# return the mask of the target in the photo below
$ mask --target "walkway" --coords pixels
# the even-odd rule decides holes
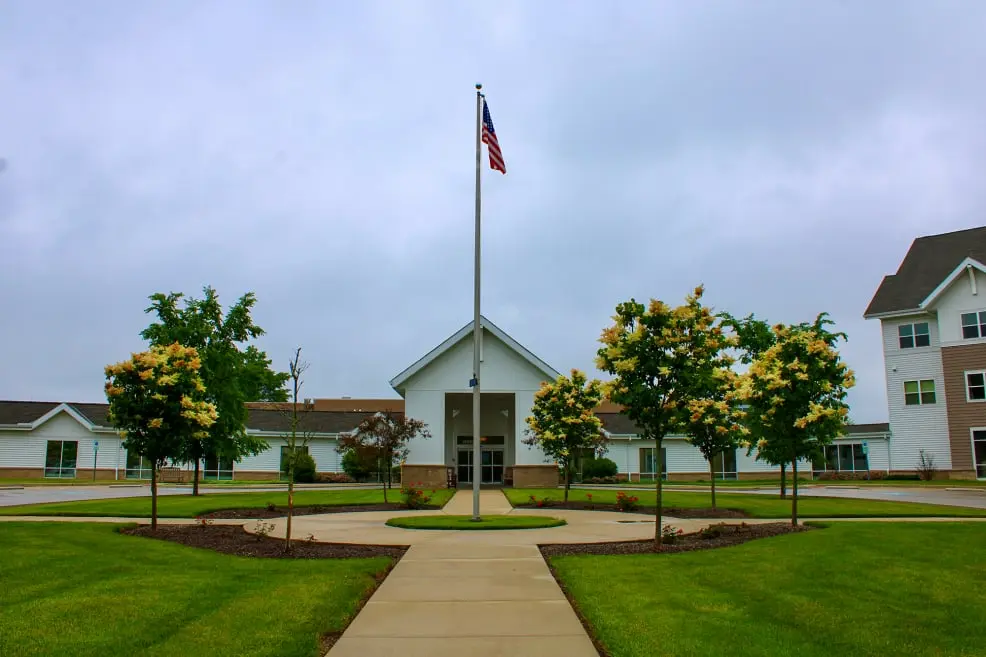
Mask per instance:
[[[598,653],[526,531],[426,532],[399,529],[399,536],[414,543],[329,653],[329,657],[504,657],[518,655],[529,657],[598,657]],[[509,513],[513,510],[500,491],[481,491],[481,515]],[[472,515],[472,491],[458,491],[442,512],[453,515]],[[409,532],[419,534],[421,542],[405,534]]]

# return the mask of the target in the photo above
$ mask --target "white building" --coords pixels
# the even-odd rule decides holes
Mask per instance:
[[[321,473],[341,472],[341,457],[336,448],[340,434],[351,432],[367,414],[383,411],[402,412],[426,423],[432,438],[413,440],[403,471],[404,481],[442,487],[451,480],[464,485],[472,482],[472,321],[397,375],[390,383],[402,398],[369,400],[319,399],[306,402],[303,423],[312,436],[307,448]],[[107,424],[106,404],[0,401],[0,477],[95,477],[103,479],[148,478],[149,470],[139,457],[127,453],[114,429]],[[482,319],[481,471],[483,484],[523,486],[555,485],[558,481],[557,465],[547,461],[540,450],[522,444],[535,391],[543,381],[554,379],[559,373],[488,320]],[[267,438],[270,449],[236,463],[207,460],[201,464],[205,479],[274,479],[280,477],[288,415],[268,404],[249,404],[248,433]],[[610,439],[607,457],[616,462],[621,478],[636,480],[656,477],[655,441],[641,440],[635,426],[616,407],[606,404],[596,410]],[[887,425],[860,425],[831,447],[824,469],[863,473],[891,470]],[[710,468],[699,452],[679,435],[664,440],[665,475],[671,479],[708,479]],[[777,477],[780,471],[737,449],[716,460],[717,477],[727,479]],[[798,465],[806,477],[813,469],[809,462]],[[186,473],[192,468],[186,464],[179,469]]]
[[[921,453],[933,458],[936,468],[951,478],[986,478],[986,264],[986,227],[918,238],[912,244],[896,273],[883,279],[863,317],[881,320],[890,425],[892,470],[913,471],[918,467]]]

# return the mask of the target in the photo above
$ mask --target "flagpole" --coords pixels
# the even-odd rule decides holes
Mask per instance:
[[[474,296],[473,361],[473,445],[473,521],[480,521],[481,437],[480,417],[481,412],[480,363],[481,335],[480,293],[481,223],[481,158],[482,84],[476,83],[476,105],[477,117],[476,121],[475,218]]]

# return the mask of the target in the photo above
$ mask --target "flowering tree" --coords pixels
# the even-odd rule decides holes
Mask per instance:
[[[105,367],[105,391],[109,404],[109,418],[124,439],[124,448],[151,461],[152,529],[157,528],[157,471],[166,459],[180,459],[186,451],[188,442],[205,438],[217,417],[215,406],[206,401],[206,389],[199,374],[201,363],[196,349],[174,343],[167,346],[155,346],[144,352],[132,354],[131,359]]]
[[[663,470],[662,441],[669,433],[684,430],[691,416],[688,406],[692,400],[706,398],[710,378],[718,367],[728,340],[709,308],[700,303],[705,289],[700,285],[686,299],[686,304],[673,308],[661,301],[652,299],[647,307],[632,299],[617,306],[613,325],[604,330],[600,339],[603,346],[597,352],[597,366],[616,377],[604,386],[610,400],[623,406],[624,412],[640,429],[642,438],[656,441],[657,467],[655,545],[661,550]]]
[[[832,323],[823,312],[813,323],[793,326],[775,325],[772,330],[775,340],[751,365],[740,381],[739,396],[747,406],[746,422],[752,433],[761,436],[757,446],[792,464],[792,524],[797,525],[797,462],[817,455],[822,448],[843,432],[849,408],[845,401],[847,392],[855,383],[853,372],[843,363],[835,346],[838,340],[847,338],[844,333],[832,333],[825,328]]]
[[[337,449],[341,454],[353,449],[361,460],[377,462],[386,468],[386,476],[383,480],[384,499],[387,503],[387,491],[391,484],[391,473],[394,465],[406,459],[409,452],[408,442],[415,437],[429,438],[431,435],[424,422],[399,414],[379,412],[364,419],[353,433],[340,435]]]
[[[576,369],[571,369],[571,378],[560,374],[554,382],[544,382],[535,395],[531,415],[526,418],[528,436],[523,440],[524,444],[537,446],[549,457],[560,463],[565,473],[564,502],[568,501],[573,467],[578,456],[586,449],[600,455],[606,451],[606,438],[602,430],[602,422],[592,411],[601,403],[604,395],[602,383],[598,379],[588,380],[584,373]]]
[[[716,510],[716,498],[714,462],[715,457],[727,451],[736,449],[745,438],[749,431],[742,421],[745,413],[737,407],[737,376],[727,365],[714,374],[712,385],[705,398],[690,400],[687,407],[689,412],[686,428],[691,444],[697,447],[709,464],[711,483],[711,498],[712,508]]]
[[[193,495],[198,495],[200,466],[203,458],[238,461],[244,456],[257,454],[270,447],[265,439],[246,434],[247,401],[288,401],[284,386],[289,377],[287,373],[273,371],[266,353],[249,344],[243,351],[239,346],[265,333],[253,320],[250,313],[256,301],[253,293],[244,294],[224,313],[216,291],[210,287],[205,287],[203,299],[184,298],[184,307],[178,307],[184,296],[180,293],[156,293],[150,296],[152,303],[144,312],[155,314],[158,319],[140,333],[152,345],[167,345],[177,342],[197,349],[202,365],[199,373],[207,389],[207,400],[216,406],[218,416],[203,439],[189,442],[179,460],[193,464]]]

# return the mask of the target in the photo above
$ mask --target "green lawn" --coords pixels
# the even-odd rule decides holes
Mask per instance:
[[[986,509],[903,502],[837,498],[799,497],[799,516],[804,518],[817,517],[874,517],[878,516],[911,517],[929,516],[970,517],[986,516]],[[717,492],[717,507],[742,510],[756,518],[778,518],[791,517],[791,499],[782,500],[774,496],[732,493],[721,493]],[[663,496],[663,507],[702,508],[711,507],[710,495],[702,492],[686,492],[665,490]],[[511,504],[527,503],[531,494],[541,499],[547,496],[558,502],[563,499],[563,489],[503,489]],[[594,502],[614,503],[619,489],[570,490],[570,500],[584,501],[590,493]],[[632,490],[632,494],[639,497],[641,505],[655,505],[656,492],[644,490]]]
[[[188,495],[161,495],[158,500],[158,512],[160,517],[193,517],[202,513],[234,508],[264,508],[269,502],[281,507],[287,504],[287,491],[205,493],[195,497]],[[64,502],[6,507],[0,507],[0,515],[32,515],[150,517],[151,497],[141,497]],[[295,505],[341,505],[383,503],[383,493],[382,489],[350,489],[346,490],[302,490],[295,493]],[[431,504],[444,505],[455,491],[438,488],[432,498]],[[399,489],[391,489],[388,493],[388,501],[400,502]]]
[[[157,656],[318,656],[319,635],[343,629],[354,612],[359,599],[373,586],[375,576],[390,564],[389,558],[330,560],[287,560],[234,557],[157,540],[119,535],[110,524],[4,523],[0,529],[0,654],[20,657],[61,655],[104,657]]]
[[[631,657],[733,655],[739,656],[794,655],[805,657],[908,655],[912,656],[983,655],[986,637],[986,523],[835,523],[827,529],[754,541],[732,548],[663,555],[553,557],[550,562],[613,657]]]
[[[391,526],[412,529],[451,530],[500,530],[545,528],[561,526],[566,524],[565,520],[544,516],[500,515],[483,516],[480,521],[474,522],[471,515],[430,515],[428,516],[419,516],[397,517],[389,519],[386,524]]]

